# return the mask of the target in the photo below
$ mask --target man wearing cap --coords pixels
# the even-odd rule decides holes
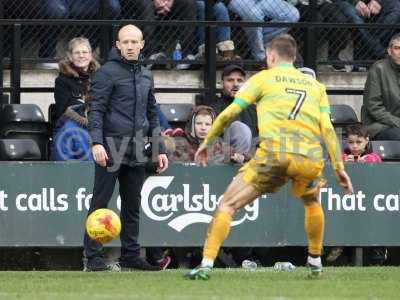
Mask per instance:
[[[246,73],[243,68],[237,65],[230,64],[223,69],[221,78],[220,83],[222,90],[221,96],[211,103],[210,106],[216,111],[217,115],[222,112],[225,108],[231,104],[234,98],[236,93],[241,87],[244,83],[246,79]],[[245,124],[249,127],[251,131],[252,137],[258,137],[257,119],[257,115],[255,105],[251,105],[248,109],[243,111],[239,116],[238,121],[239,121]]]

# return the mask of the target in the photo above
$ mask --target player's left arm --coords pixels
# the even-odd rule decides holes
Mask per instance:
[[[238,103],[239,102],[236,98],[232,104],[231,104],[222,112],[218,116],[214,122],[207,135],[203,142],[203,144],[208,145],[210,145],[213,140],[221,135],[225,127],[229,124],[241,113],[243,109]]]
[[[251,77],[241,88],[237,93],[233,102],[220,114],[218,116],[214,122],[203,143],[205,145],[209,145],[216,137],[220,136],[226,126],[232,122],[237,116],[251,104],[255,103],[259,97],[261,93],[261,80],[259,79],[260,73],[258,73]]]
[[[340,145],[337,138],[336,134],[330,119],[330,108],[327,95],[324,87],[323,87],[321,99],[320,110],[320,127],[323,139],[327,149],[332,166],[334,170],[344,170],[344,166],[342,158],[341,149]]]

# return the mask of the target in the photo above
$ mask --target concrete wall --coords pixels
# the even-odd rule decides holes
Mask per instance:
[[[203,74],[199,71],[154,71],[155,86],[158,88],[197,88],[203,86]],[[364,84],[366,77],[366,73],[323,72],[319,74],[319,79],[330,89],[363,89]],[[54,87],[54,81],[58,73],[56,70],[22,70],[21,87]],[[47,118],[47,111],[49,104],[54,102],[53,94],[45,93],[25,93],[21,95],[21,103],[34,103],[40,106]],[[194,94],[167,94],[156,94],[158,103],[194,103]],[[329,97],[332,104],[348,104],[352,106],[360,117],[360,109],[362,102],[362,96],[335,96],[333,95]],[[4,87],[10,87],[10,74],[8,70],[4,74]],[[218,72],[217,79],[220,79],[220,72]]]

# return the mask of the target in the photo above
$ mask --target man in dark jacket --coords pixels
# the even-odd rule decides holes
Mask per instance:
[[[388,57],[378,61],[370,68],[365,86],[363,101],[362,120],[367,127],[369,133],[372,138],[378,140],[400,140],[400,88],[399,84],[400,80],[400,34],[396,34],[390,40],[388,48]]]
[[[143,153],[145,138],[158,136],[159,121],[157,115],[155,98],[153,94],[153,79],[150,72],[138,64],[139,55],[144,45],[142,33],[138,28],[132,25],[127,25],[120,29],[116,45],[117,49],[112,49],[107,63],[96,73],[91,89],[91,98],[89,112],[89,131],[92,142],[92,151],[95,162],[95,179],[92,199],[89,214],[97,209],[106,207],[113,193],[116,181],[118,178],[121,201],[121,219],[122,225],[121,238],[121,251],[120,264],[122,268],[146,270],[151,271],[161,270],[158,266],[153,266],[139,256],[140,247],[138,243],[139,223],[140,194],[144,179],[146,158]],[[87,259],[86,270],[93,271],[116,270],[115,266],[107,265],[102,256],[102,244],[90,239],[85,233],[84,244],[85,255]],[[166,154],[159,154],[155,156],[158,161],[158,173],[165,171],[168,166],[168,160]],[[153,153],[157,151],[158,142],[153,141]]]
[[[222,87],[222,95],[209,105],[216,111],[217,115],[222,112],[225,108],[231,104],[234,98],[237,91],[239,90],[246,80],[246,74],[243,68],[237,65],[230,64],[232,65],[228,65],[223,69],[220,83]],[[247,125],[250,129],[253,137],[258,137],[257,118],[257,114],[254,106],[250,106],[247,110],[243,111],[239,116],[238,120],[243,123]]]

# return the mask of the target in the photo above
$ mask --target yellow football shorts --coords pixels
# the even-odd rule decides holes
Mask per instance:
[[[258,147],[253,158],[242,167],[238,172],[243,174],[244,181],[249,184],[262,193],[272,193],[276,192],[285,184],[290,180],[292,181],[292,193],[294,197],[306,200],[314,200],[318,199],[320,188],[324,186],[326,182],[322,176],[324,164],[323,160],[316,161],[299,154],[270,152]]]

